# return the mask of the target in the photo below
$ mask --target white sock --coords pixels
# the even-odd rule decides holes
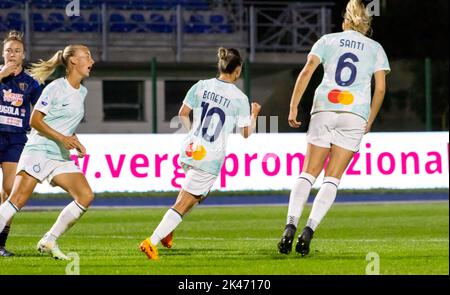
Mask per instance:
[[[0,232],[2,232],[4,228],[7,223],[19,210],[13,203],[8,200],[7,201],[3,203],[0,207]]]
[[[86,209],[75,201],[73,201],[62,210],[55,223],[50,230],[44,237],[45,239],[50,241],[54,241],[59,238],[62,234],[72,227],[75,222],[86,212]]]
[[[150,238],[152,244],[156,246],[159,242],[174,230],[179,224],[182,220],[182,216],[174,209],[170,208],[166,213],[157,227]]]
[[[289,201],[289,205],[286,224],[291,224],[297,227],[298,221],[300,217],[305,204],[309,196],[312,186],[317,178],[307,173],[303,172],[297,180],[291,192]]]
[[[317,227],[320,223],[332,205],[336,197],[339,184],[340,180],[336,178],[332,177],[325,177],[322,185],[314,201],[313,205],[307,224],[311,229],[315,231]]]

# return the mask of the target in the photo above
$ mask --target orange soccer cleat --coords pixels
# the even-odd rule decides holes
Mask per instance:
[[[149,260],[158,260],[159,258],[158,251],[157,247],[152,244],[149,238],[147,238],[141,243],[139,247],[141,251],[145,253]]]
[[[162,246],[169,249],[172,248],[173,242],[173,231],[170,233],[169,233],[166,237],[161,240],[161,242]]]

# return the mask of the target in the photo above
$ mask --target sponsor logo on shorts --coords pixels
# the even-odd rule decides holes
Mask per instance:
[[[35,173],[39,173],[41,171],[40,164],[37,164],[33,166],[33,170]]]

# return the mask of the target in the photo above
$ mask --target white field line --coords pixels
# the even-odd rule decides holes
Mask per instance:
[[[359,242],[363,243],[382,242],[414,242],[449,243],[449,238],[418,239],[325,239],[316,239],[325,242]],[[201,240],[210,241],[228,241],[232,240],[237,241],[278,241],[278,238],[252,238],[248,237],[236,238],[229,238],[207,237],[198,238],[196,237],[182,237],[175,236],[174,239],[177,240],[196,240],[203,241]],[[84,238],[95,239],[143,239],[143,236],[117,235],[83,235]],[[33,237],[40,238],[42,235],[28,234],[12,234],[9,236],[20,237]]]

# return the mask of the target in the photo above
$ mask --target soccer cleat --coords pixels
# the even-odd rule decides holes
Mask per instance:
[[[313,237],[314,232],[310,227],[306,226],[303,230],[302,234],[298,237],[296,248],[296,252],[300,253],[303,257],[309,254],[310,248],[310,243]]]
[[[46,253],[48,254],[55,259],[62,260],[70,260],[59,248],[59,247],[56,241],[47,241],[43,239],[42,239],[38,242],[37,246],[37,250],[42,254]]]
[[[0,256],[3,257],[9,257],[14,256],[14,253],[13,253],[9,251],[3,246],[1,246],[0,249]]]
[[[296,230],[295,226],[291,224],[287,224],[284,231],[280,242],[278,243],[278,247],[279,253],[284,254],[288,254],[290,253],[292,249],[292,245]]]
[[[170,233],[169,233],[166,237],[161,240],[161,242],[162,246],[169,249],[172,248],[173,242],[173,231]]]
[[[141,243],[139,247],[141,251],[145,253],[149,260],[158,260],[159,258],[158,254],[158,250],[156,246],[152,244],[149,238],[147,238]]]

